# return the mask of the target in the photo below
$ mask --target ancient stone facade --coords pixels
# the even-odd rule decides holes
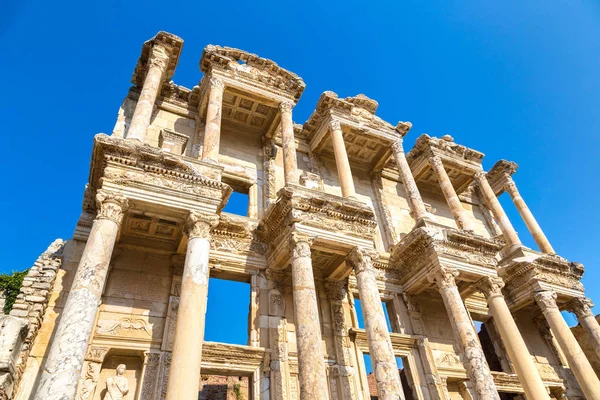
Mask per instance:
[[[306,86],[301,78],[271,61],[241,50],[208,45],[199,60],[203,78],[192,90],[171,82],[184,42],[178,37],[162,31],[145,43],[112,134],[95,135],[89,182],[83,195],[83,208],[72,239],[54,243],[27,276],[12,315],[3,317],[0,338],[0,375],[5,399],[96,400],[107,398],[109,391],[129,400],[190,400],[220,396],[258,400],[477,399],[600,399],[600,381],[559,311],[573,311],[579,318],[587,352],[600,352],[600,330],[580,282],[584,267],[556,254],[513,182],[516,164],[501,160],[489,171],[482,170],[483,153],[456,143],[452,137],[421,135],[410,152],[403,148],[403,138],[411,128],[410,122],[388,123],[376,115],[378,103],[364,95],[342,98],[330,91],[322,94],[311,117],[303,125],[293,124],[294,107]],[[210,277],[249,283],[248,344],[244,345],[204,341],[206,308],[227,306],[206,303]],[[497,198],[507,190],[540,250],[525,248]],[[249,196],[246,216],[223,212],[233,190]]]

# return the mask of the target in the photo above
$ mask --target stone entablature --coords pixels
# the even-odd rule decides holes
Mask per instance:
[[[174,73],[178,63],[183,45],[183,40],[177,36],[167,32],[161,31],[152,39],[144,43],[141,54],[139,58],[132,77],[131,83],[138,87],[142,87],[148,70],[149,62],[152,62],[152,54],[153,48],[158,47],[169,53],[166,63],[166,69],[165,82],[167,85]]]

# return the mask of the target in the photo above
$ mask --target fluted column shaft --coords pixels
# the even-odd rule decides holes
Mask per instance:
[[[502,232],[504,238],[509,246],[509,247],[520,246],[521,242],[514,228],[489,183],[487,179],[485,171],[478,171],[475,175],[475,179],[477,182],[481,191],[487,206],[489,207]]]
[[[198,396],[205,325],[209,274],[210,231],[218,223],[218,216],[191,212],[186,223],[186,231],[188,238],[187,248],[181,287],[180,300],[175,329],[172,357],[166,396],[166,400],[196,400]]]
[[[321,334],[319,314],[312,266],[310,244],[311,239],[295,233],[291,237],[292,257],[292,277],[294,312],[298,358],[300,393],[300,399],[328,399],[328,388]]]
[[[349,161],[343,137],[341,126],[339,121],[333,120],[330,123],[330,129],[334,153],[339,180],[343,197],[354,197],[356,193]]]
[[[511,177],[505,187],[505,189],[509,194],[518,211],[525,223],[530,233],[533,237],[542,252],[549,254],[555,254],[554,250],[538,223],[518,191],[517,187]]]
[[[556,302],[556,294],[551,291],[543,291],[535,294],[535,300],[541,309],[546,320],[552,332],[564,354],[570,367],[587,399],[590,400],[596,400],[600,399],[600,382],[585,355],[566,322],[562,316]]]
[[[430,158],[429,157],[429,162],[439,183],[444,196],[459,229],[473,231],[472,225],[468,218],[462,205],[439,156],[435,156]]]
[[[153,45],[148,62],[148,69],[131,121],[127,134],[127,139],[133,139],[138,140],[143,143],[145,139],[158,93],[162,84],[168,64],[171,50],[161,45]]]
[[[413,175],[405,155],[401,138],[396,141],[392,145],[392,149],[400,174],[407,197],[408,203],[412,213],[413,217],[417,222],[426,217],[427,213],[425,206],[417,186]]]
[[[63,310],[54,336],[34,400],[44,400],[53,399],[70,400],[74,399],[85,356],[105,283],[112,254],[121,222],[127,206],[127,201],[124,196],[99,190],[96,196],[98,214],[94,221]]]
[[[205,130],[203,142],[203,149],[202,160],[214,163],[218,163],[221,131],[222,103],[224,88],[224,83],[218,78],[213,77],[209,79],[209,89],[206,116]]]
[[[478,283],[487,300],[489,309],[493,317],[509,356],[515,368],[519,380],[523,386],[527,399],[534,400],[549,400],[549,396],[533,360],[509,309],[501,290],[504,286],[504,282],[499,278],[485,277]]]
[[[375,375],[378,398],[382,400],[393,400],[404,399],[400,377],[389,333],[372,263],[371,256],[359,249],[355,249],[350,256],[349,261],[353,266],[356,276],[365,328],[367,336],[372,367]]]
[[[283,161],[285,184],[291,183],[292,184],[298,184],[297,157],[292,115],[292,111],[294,104],[290,102],[285,102],[280,104],[282,135]]]
[[[590,299],[583,297],[574,299],[567,305],[569,310],[575,314],[579,322],[588,336],[591,344],[600,359],[600,326],[591,309],[594,306]]]
[[[463,357],[463,363],[473,388],[474,394],[476,400],[500,400],[497,390],[478,337],[461,297],[454,278],[458,275],[458,270],[441,267],[428,276],[428,279],[436,284],[441,295],[452,327],[455,339],[458,343]]]

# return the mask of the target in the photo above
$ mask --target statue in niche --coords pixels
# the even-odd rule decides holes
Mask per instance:
[[[120,364],[116,369],[116,375],[107,379],[106,386],[107,384],[107,391],[105,395],[103,400],[123,400],[125,395],[129,392],[128,384],[128,380],[124,375],[126,368],[125,364]]]

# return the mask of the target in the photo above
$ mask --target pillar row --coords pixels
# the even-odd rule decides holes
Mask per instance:
[[[292,276],[294,315],[296,327],[296,332],[300,393],[300,399],[328,399],[328,388],[321,334],[319,314],[312,266],[310,245],[313,239],[293,232],[290,242],[292,250]]]
[[[133,139],[141,142],[145,142],[148,127],[149,127],[153,110],[159,91],[164,79],[170,56],[170,49],[156,43],[152,48],[148,63],[148,69],[131,121],[127,134],[127,139]]]
[[[475,329],[460,295],[455,279],[459,274],[456,269],[440,267],[428,275],[428,279],[436,285],[442,297],[452,328],[455,339],[458,343],[463,357],[463,363],[473,388],[475,400],[500,400],[500,398]]]
[[[282,141],[284,176],[285,184],[298,184],[297,157],[292,114],[292,110],[295,105],[291,102],[284,102],[280,104],[279,108],[281,115]]]
[[[94,221],[63,310],[54,336],[34,400],[59,399],[74,400],[80,375],[106,279],[112,254],[121,222],[128,205],[127,198],[118,194],[99,190],[96,196],[98,213]]]
[[[508,183],[505,185],[505,189],[509,194],[524,222],[542,252],[549,254],[555,254],[554,250],[538,223],[520,194],[514,181],[509,177]]]
[[[600,400],[600,382],[580,346],[563,317],[556,302],[556,293],[549,291],[543,291],[535,294],[535,300],[541,309],[553,335],[556,339],[567,360],[569,366],[576,378],[587,400]]]
[[[478,286],[485,296],[487,300],[489,309],[495,321],[503,343],[514,366],[519,380],[523,386],[527,399],[534,400],[549,400],[549,396],[528,349],[514,320],[503,295],[501,291],[504,286],[503,279],[496,277],[484,277],[478,282]]]
[[[403,147],[403,143],[402,139],[397,139],[392,145],[392,149],[400,174],[407,197],[408,201],[414,220],[418,222],[427,216],[427,212],[410,167],[406,159],[406,156]]]
[[[349,261],[353,268],[356,276],[368,345],[373,370],[375,375],[378,398],[384,400],[404,400],[404,396],[394,353],[377,284],[371,257],[364,250],[356,249],[350,255]]]
[[[218,163],[221,131],[222,103],[224,89],[224,85],[223,81],[212,76],[209,80],[208,105],[207,103],[205,130],[203,142],[202,159],[209,162]]]
[[[217,224],[219,219],[217,215],[191,212],[186,223],[185,229],[188,239],[186,254],[182,279],[179,307],[175,328],[175,332],[166,398],[168,400],[194,400],[198,398],[201,365],[207,303],[209,271],[210,232]]]
[[[447,203],[459,229],[471,231],[473,230],[472,224],[468,218],[448,175],[439,156],[436,156],[429,158],[429,162],[438,181]]]
[[[330,129],[334,153],[339,180],[343,197],[354,197],[356,193],[349,161],[344,141],[340,122],[336,120],[332,120],[330,123]]]
[[[567,305],[567,309],[575,314],[579,322],[588,336],[591,344],[599,358],[600,356],[600,326],[591,309],[594,305],[591,300],[584,297],[576,298],[570,301]]]
[[[520,246],[521,242],[514,228],[489,183],[487,179],[485,171],[479,171],[475,173],[475,179],[480,188],[486,204],[490,209],[502,232],[504,238],[509,246],[509,247]]]

